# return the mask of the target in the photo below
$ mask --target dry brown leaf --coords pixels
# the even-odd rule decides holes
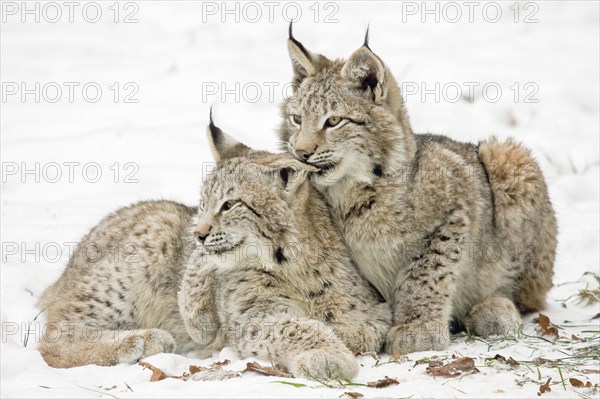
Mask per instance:
[[[532,321],[537,322],[540,327],[542,335],[551,335],[557,338],[559,337],[558,330],[557,328],[550,325],[550,321],[549,317],[541,313],[539,313],[537,318]]]
[[[541,384],[538,391],[537,395],[540,396],[545,393],[551,391],[550,384],[551,380],[552,380],[550,376],[546,382],[546,383]]]
[[[246,368],[241,372],[253,371],[263,375],[270,376],[282,377],[287,378],[295,378],[284,365],[278,364],[274,365],[274,367],[268,367],[262,366],[256,362],[248,362]]]
[[[576,378],[570,378],[569,381],[573,387],[580,388],[592,388],[593,386],[591,382],[589,381],[588,381],[585,383],[580,380]]]
[[[230,360],[226,359],[222,361],[220,361],[213,363],[212,367],[215,368],[222,368],[222,367],[230,364],[231,362]]]
[[[214,363],[209,367],[190,365],[189,368],[189,372],[191,375],[195,374],[199,372],[209,371],[213,371],[222,369],[222,367],[230,364],[232,362],[231,361],[227,359],[223,361],[219,361]]]
[[[395,385],[400,383],[395,379],[387,377],[386,375],[384,379],[376,380],[378,381],[367,382],[367,386],[373,388],[382,388],[387,387],[391,385]]]
[[[195,381],[212,381],[216,380],[220,381],[233,378],[241,377],[241,373],[236,371],[226,370],[223,369],[223,366],[230,365],[231,361],[226,359],[226,360],[213,363],[210,367],[207,367],[190,365],[189,368],[190,377],[189,378]]]
[[[505,361],[508,365],[515,366],[515,367],[520,365],[520,363],[512,358],[513,357],[509,357],[509,359]]]
[[[354,399],[360,398],[364,397],[364,395],[360,393],[356,392],[345,392],[339,397],[348,397]]]
[[[204,371],[209,370],[209,369],[202,366],[189,365],[189,372],[191,375]]]
[[[587,374],[600,374],[600,370],[588,369],[584,369],[586,370],[581,370],[582,373]]]
[[[186,373],[180,376],[170,376],[160,369],[146,362],[140,362],[139,364],[145,368],[150,369],[153,373],[150,379],[150,382],[160,381],[167,378],[178,379],[186,381],[190,379],[197,381],[224,380],[238,377],[242,377],[240,372],[228,370],[224,370],[222,366],[230,364],[230,360],[224,360],[226,361],[214,363],[211,367],[207,367],[191,365],[189,367],[189,375]]]
[[[146,362],[140,362],[139,364],[145,368],[143,369],[148,369],[152,371],[152,375],[150,379],[150,382],[160,381],[169,377],[165,372],[160,369]]]
[[[435,360],[433,361],[429,361],[428,364],[428,368],[431,367],[438,367],[443,366],[443,362],[441,361]]]
[[[466,357],[464,358],[459,358],[445,365],[439,366],[427,367],[426,372],[434,376],[451,377],[455,377],[466,374],[472,374],[480,372],[474,365],[474,359]]]
[[[537,367],[538,366],[551,362],[549,359],[547,359],[540,357],[538,357],[534,359],[534,363]]]
[[[400,353],[396,352],[394,352],[390,357],[390,362],[401,363],[411,360],[405,355],[401,355]]]
[[[581,388],[581,387],[585,387],[585,385],[582,381],[577,379],[578,378],[570,378],[569,380],[570,384],[574,387]]]
[[[512,358],[513,357],[509,357],[509,359],[507,359],[503,356],[499,354],[498,354],[493,358],[496,360],[501,362],[515,367],[520,365],[520,363]]]
[[[427,357],[416,360],[414,366],[412,367],[416,367],[418,365],[427,363],[425,364],[431,365],[429,364],[434,364],[434,365],[439,363],[441,365],[443,364],[443,360],[447,358],[448,357],[440,358],[439,356],[435,355],[430,358],[427,358]]]
[[[198,372],[189,377],[190,379],[196,381],[221,381],[241,377],[241,373],[237,371],[226,370],[218,366],[213,369],[209,369]]]

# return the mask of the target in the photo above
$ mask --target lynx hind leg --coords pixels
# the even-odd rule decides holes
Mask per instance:
[[[175,348],[175,341],[172,335],[167,331],[158,329],[136,330],[112,330],[95,328],[88,325],[80,329],[74,328],[72,324],[66,323],[60,323],[60,327],[53,325],[47,329],[41,341],[39,349],[44,359],[51,367],[62,368],[67,368],[91,364],[106,366],[115,365],[121,363],[133,363],[145,357],[164,352],[173,352]]]
[[[529,253],[523,272],[518,280],[514,296],[515,301],[521,312],[526,313],[533,312],[545,308],[546,304],[546,294],[552,288],[553,270],[557,241],[557,230],[553,210],[548,202],[548,208],[545,215],[546,220],[542,222],[542,228],[536,241],[538,245],[529,245],[527,249]]]
[[[476,335],[484,337],[492,335],[515,335],[519,327],[522,322],[520,314],[515,305],[510,299],[501,297],[489,297],[479,304],[474,306],[463,322],[465,327]]]
[[[522,250],[520,260],[524,263],[522,272],[517,281],[514,298],[521,312],[530,312],[544,308],[546,303],[546,294],[552,286],[553,268],[557,242],[557,224],[544,179],[539,167],[528,149],[510,139],[503,142],[493,138],[479,144],[479,153],[482,161],[486,168],[494,197],[495,213],[495,220],[500,236],[509,242],[517,238]]]
[[[352,379],[358,372],[358,363],[352,352],[337,338],[332,329],[321,322],[300,317],[293,317],[285,312],[264,318],[255,318],[249,321],[245,332],[236,345],[241,356],[256,356],[262,359],[284,364],[294,375],[319,380]]]

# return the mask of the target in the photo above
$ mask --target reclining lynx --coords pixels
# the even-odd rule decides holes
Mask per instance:
[[[501,142],[493,138],[476,145],[461,143],[442,136],[413,134],[398,86],[388,67],[369,49],[368,40],[346,60],[332,60],[309,51],[292,36],[290,25],[289,51],[294,70],[293,93],[282,105],[283,120],[280,132],[281,144],[299,159],[320,169],[311,179],[316,188],[323,194],[360,270],[392,305],[394,326],[387,335],[387,352],[406,352],[444,349],[449,343],[448,322],[455,321],[479,335],[507,333],[521,321],[517,308],[524,312],[537,310],[545,306],[545,296],[552,284],[557,228],[554,214],[543,177],[528,150],[512,140]]]
[[[294,374],[317,378],[351,378],[357,373],[357,364],[352,352],[381,350],[391,323],[391,309],[371,285],[359,274],[330,218],[329,211],[325,203],[305,177],[316,168],[301,163],[287,154],[277,155],[252,150],[233,139],[211,124],[210,138],[218,167],[216,175],[205,182],[202,192],[202,202],[195,233],[200,244],[187,266],[180,294],[180,307],[189,332],[199,342],[213,341],[214,346],[219,347],[222,343],[235,346],[242,356],[256,356],[285,364]],[[209,331],[206,325],[219,327]]]
[[[195,350],[208,354],[227,345],[236,346],[242,356],[256,356],[285,363],[294,373],[319,378],[352,377],[358,369],[352,351],[376,351],[381,348],[391,321],[391,309],[356,269],[330,219],[327,206],[306,180],[307,170],[314,169],[285,154],[277,155],[253,151],[231,139],[213,126],[209,138],[220,160],[220,168],[205,183],[200,210],[167,201],[142,202],[122,209],[104,218],[81,242],[60,279],[43,293],[39,306],[48,312],[48,327],[40,345],[40,351],[49,365],[56,367],[70,367],[87,364],[111,365],[122,362],[134,362],[143,357],[176,350],[182,353]],[[249,334],[249,326],[262,327],[262,335],[248,339],[231,333],[235,321]],[[207,337],[220,325],[224,333]],[[257,248],[273,250],[269,254],[256,252]]]

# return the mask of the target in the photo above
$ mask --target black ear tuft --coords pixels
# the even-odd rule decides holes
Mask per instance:
[[[212,105],[210,109],[209,125],[208,127],[212,138],[216,145],[220,144],[220,143],[222,139],[223,133],[220,128],[219,128],[214,124],[213,117],[213,112]]]
[[[315,61],[320,60],[322,61],[323,57],[318,55],[314,55],[310,52],[297,40],[293,37],[292,26],[292,22],[290,22],[289,31],[289,37],[287,41],[288,52],[291,60],[294,74],[292,82],[292,87],[294,91],[298,88],[304,79],[312,75],[316,72],[316,66]]]
[[[370,50],[369,43],[369,25],[367,25],[366,34],[365,32],[365,37],[364,41],[363,46],[369,48]]]
[[[288,34],[289,32],[289,40],[293,42],[301,51],[308,59],[310,62],[311,60],[311,56],[309,52],[304,46],[303,44],[293,37],[292,27],[293,25],[293,21],[290,21],[289,29]]]
[[[249,147],[239,142],[224,132],[218,127],[214,123],[212,115],[212,108],[211,106],[210,117],[210,122],[207,129],[207,135],[209,146],[214,157],[217,162],[221,162],[226,159],[243,156],[252,151]]]

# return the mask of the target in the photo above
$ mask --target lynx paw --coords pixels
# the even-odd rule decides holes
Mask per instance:
[[[133,335],[126,338],[118,345],[117,352],[117,359],[118,363],[134,363],[138,361],[143,357],[144,351],[144,345],[145,341],[143,337],[137,335]]]
[[[481,303],[473,307],[471,311],[464,321],[465,326],[476,335],[484,337],[492,335],[505,335],[514,334],[517,330],[522,321],[520,315],[513,302],[507,298],[497,297],[489,297]]]
[[[145,342],[144,351],[144,357],[152,356],[152,355],[160,353],[166,353],[173,352],[176,347],[176,343],[174,337],[167,331],[159,329],[150,329],[143,334]]]
[[[187,332],[192,338],[196,342],[203,346],[206,346],[212,343],[218,335],[219,331],[219,324],[215,320],[215,318],[204,315],[202,315],[193,320],[189,319],[185,319]]]
[[[426,351],[436,351],[446,349],[450,343],[449,334],[449,330],[446,324],[430,322],[419,323],[395,326],[391,328],[387,335],[386,352],[390,354],[394,353],[405,354],[413,352]]]
[[[318,380],[351,379],[358,373],[358,364],[354,356],[347,350],[312,349],[301,353],[294,359],[291,369],[292,373],[297,376],[302,376]]]
[[[385,331],[381,332],[372,327],[359,326],[352,331],[344,330],[346,331],[336,330],[336,334],[353,353],[366,352],[379,352],[383,345],[385,337]]]
[[[176,346],[173,336],[167,331],[159,329],[150,329],[132,335],[125,338],[119,345],[117,351],[117,358],[120,363],[132,363],[137,361],[142,358],[165,352],[173,352]]]

